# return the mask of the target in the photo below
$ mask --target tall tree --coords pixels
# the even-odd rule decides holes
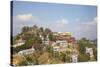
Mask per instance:
[[[51,30],[49,28],[45,28],[45,33],[47,34],[51,33]]]

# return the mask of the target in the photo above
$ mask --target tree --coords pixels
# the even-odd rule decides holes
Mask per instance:
[[[97,62],[97,48],[95,46],[93,49],[94,58]]]
[[[26,32],[30,30],[31,29],[27,26],[25,26],[22,28],[22,32]]]
[[[35,50],[42,50],[44,46],[42,45],[42,41],[39,36],[37,36],[33,38],[33,45]]]
[[[91,43],[90,42],[90,41],[85,38],[83,38],[78,41],[78,42],[80,50],[80,53],[86,54],[85,53],[86,50],[85,47],[92,47]]]
[[[39,31],[40,29],[40,32],[44,32],[44,31],[43,27],[40,27]]]
[[[66,54],[61,52],[61,60],[64,62],[66,62],[67,58],[66,59]]]
[[[41,51],[43,49],[43,45],[41,44],[34,44],[34,49],[37,50]]]
[[[15,37],[12,37],[16,40],[19,40],[21,35],[22,34],[20,34],[16,35]]]
[[[85,54],[85,50],[86,51],[84,46],[81,44],[79,44],[80,50],[79,48],[80,53],[81,53]]]
[[[37,29],[39,28],[35,25],[33,25],[33,29]]]
[[[46,49],[47,52],[52,53],[53,53],[53,47],[51,46],[47,46]]]
[[[50,34],[51,32],[52,31],[48,28],[45,28],[45,32],[46,34]]]
[[[56,37],[52,34],[49,34],[49,37],[50,41],[56,41]]]
[[[79,62],[85,62],[90,60],[90,59],[89,55],[84,54],[80,54],[78,60],[79,58]]]

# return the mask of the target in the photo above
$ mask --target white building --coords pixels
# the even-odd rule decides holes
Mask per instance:
[[[77,63],[78,61],[78,55],[74,54],[71,56],[71,62],[73,63]]]
[[[93,49],[91,48],[85,47],[86,49],[86,54],[89,54],[90,56],[91,59],[94,55],[93,54]]]
[[[16,44],[13,45],[13,47],[17,47],[25,44],[25,41],[21,39],[17,41]]]
[[[47,35],[45,41],[45,45],[49,45],[49,41],[50,43],[49,39],[49,35]]]
[[[36,49],[33,48],[24,50],[18,52],[18,55],[26,55],[34,53],[35,50]]]
[[[41,34],[40,37],[42,41],[42,44],[49,45],[50,40],[49,42],[49,36],[48,34],[44,40],[44,38]]]
[[[60,45],[58,46],[68,46],[68,45],[67,41],[63,40],[59,40],[55,42],[58,44]]]
[[[68,45],[67,42],[63,40],[64,41],[57,40],[59,41],[57,41],[52,44],[53,48],[54,51],[61,52],[66,51]]]
[[[53,49],[53,51],[57,52],[61,51],[60,50],[59,46],[54,46]]]

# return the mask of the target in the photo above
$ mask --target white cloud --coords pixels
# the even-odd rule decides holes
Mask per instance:
[[[63,24],[68,24],[68,20],[64,19],[62,19],[61,22]]]
[[[95,39],[97,35],[97,17],[95,17],[90,21],[89,21],[79,24],[76,28],[76,32],[74,33],[78,32],[76,35],[76,37],[82,38],[80,37],[86,37],[90,39],[92,38],[93,39],[94,38]]]
[[[62,27],[68,24],[70,22],[66,19],[60,19],[62,20],[58,20],[56,24],[58,27]]]
[[[16,17],[17,20],[24,21],[28,21],[32,19],[33,18],[32,14],[28,13],[29,14],[18,14]]]
[[[94,17],[92,21],[85,23],[88,25],[96,25],[97,23],[97,17]]]

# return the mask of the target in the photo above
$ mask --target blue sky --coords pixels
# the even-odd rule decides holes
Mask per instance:
[[[51,29],[52,31],[57,32],[67,32],[67,31],[72,33],[72,37],[73,36],[77,38],[80,38],[85,37],[91,39],[96,39],[97,33],[97,7],[95,6],[79,5],[63,4],[46,3],[32,2],[18,1],[14,1],[13,4],[13,34],[15,35],[20,32],[22,27],[27,25],[30,26],[36,25],[40,27],[43,26],[41,27],[46,27]]]

